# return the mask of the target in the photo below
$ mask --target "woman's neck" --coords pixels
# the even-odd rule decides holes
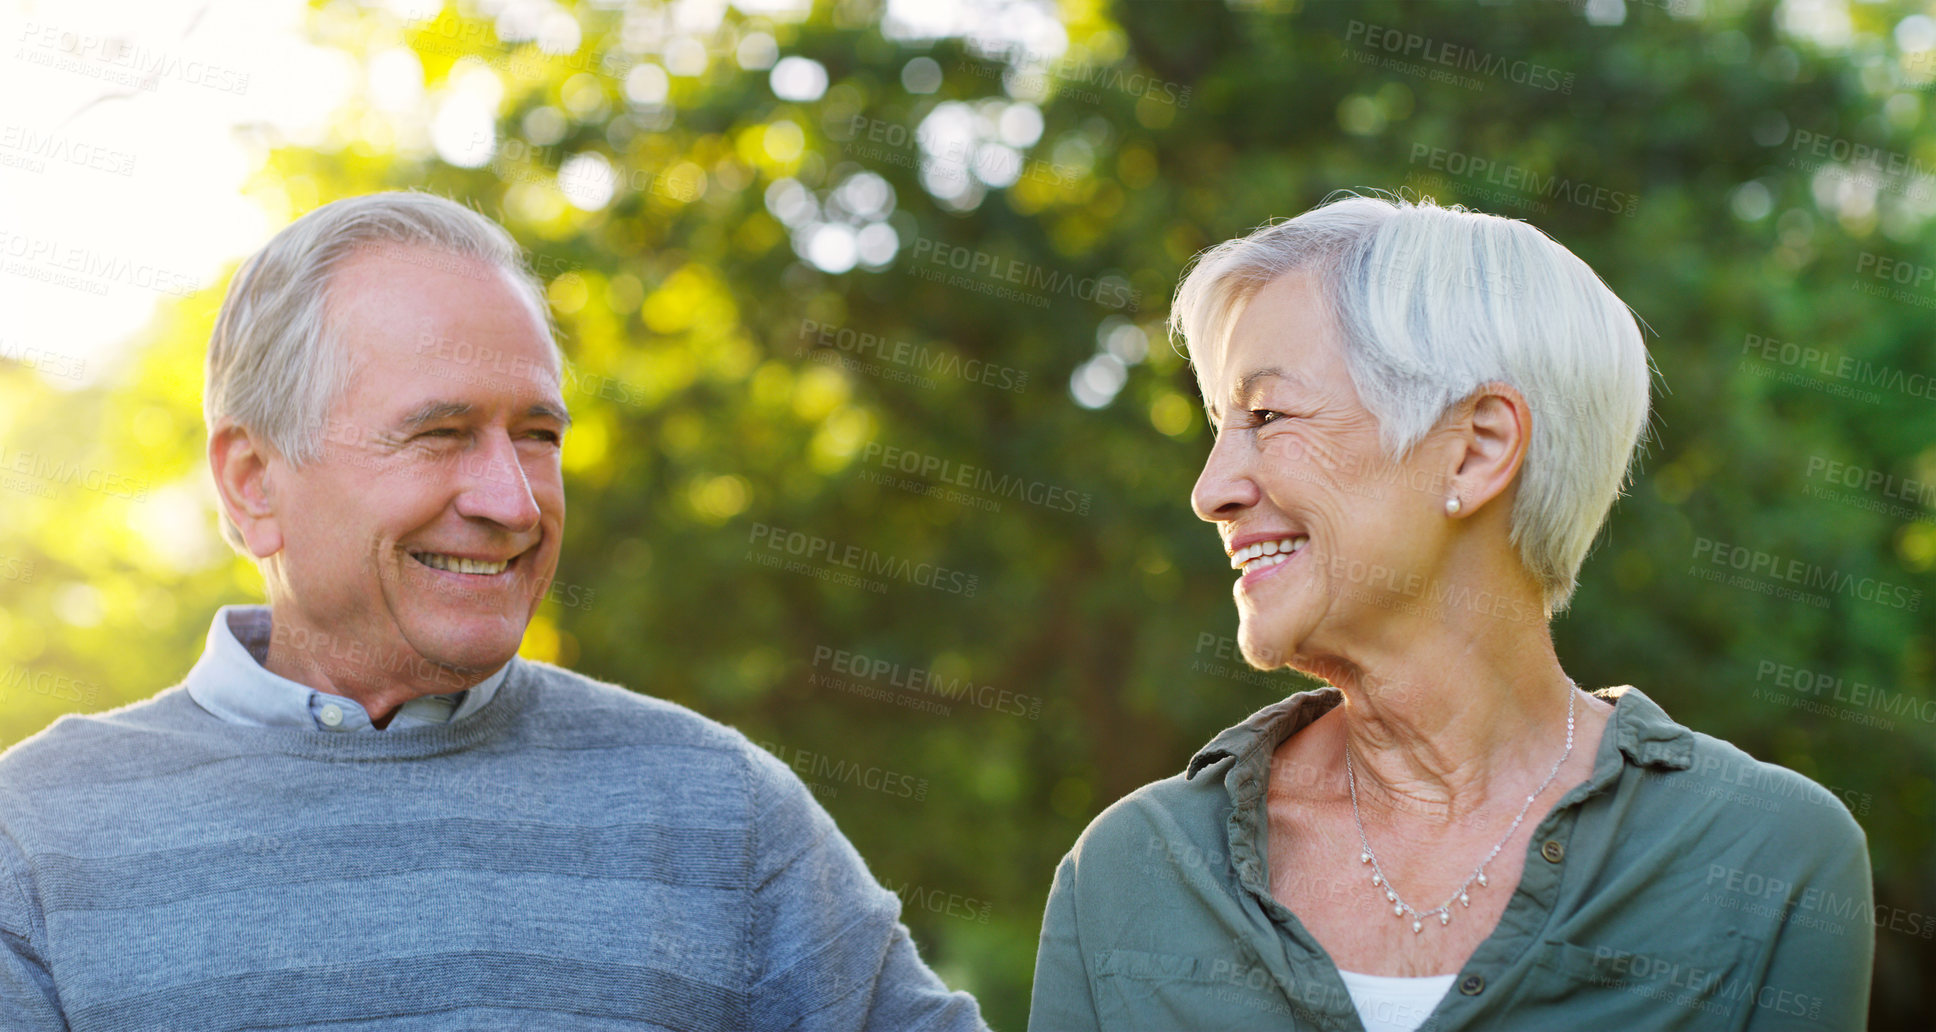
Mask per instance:
[[[1411,637],[1391,653],[1332,656],[1313,666],[1344,693],[1324,745],[1341,780],[1348,747],[1361,803],[1376,809],[1402,809],[1452,820],[1496,804],[1502,798],[1520,799],[1549,772],[1564,750],[1571,683],[1558,661],[1546,631],[1474,636],[1471,628],[1443,627]],[[1572,700],[1575,714],[1583,714],[1592,702],[1580,697]]]

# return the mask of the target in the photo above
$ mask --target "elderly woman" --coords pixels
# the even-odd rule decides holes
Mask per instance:
[[[1350,196],[1206,251],[1178,290],[1172,322],[1189,347],[1216,437],[1191,500],[1231,558],[1243,656],[1256,668],[1292,667],[1329,683],[1267,707],[1215,737],[1178,775],[1135,791],[1098,816],[1057,868],[1041,934],[1030,1028],[1044,1032],[1216,1029],[1452,1030],[1862,1028],[1874,944],[1865,835],[1841,803],[1814,782],[1677,723],[1635,687],[1583,691],[1560,665],[1548,630],[1622,484],[1648,412],[1649,361],[1631,312],[1580,259],[1526,224],[1456,208]]]

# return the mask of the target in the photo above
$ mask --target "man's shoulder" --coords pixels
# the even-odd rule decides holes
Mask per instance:
[[[544,662],[520,659],[538,689],[529,717],[539,735],[559,739],[577,746],[642,746],[713,753],[745,769],[749,776],[764,779],[781,764],[739,730],[674,701],[635,691],[625,686]]]
[[[549,663],[521,658],[519,662],[536,682],[537,692],[533,713],[542,720],[565,723],[582,730],[601,728],[610,733],[643,735],[655,742],[739,752],[752,747],[750,741],[736,729],[676,702],[634,690],[626,686]]]
[[[184,687],[176,685],[148,697],[102,712],[63,714],[41,730],[0,752],[0,784],[24,790],[59,783],[77,768],[98,772],[104,767],[136,767],[153,761],[158,751],[153,742],[181,728],[182,705],[188,701]],[[145,738],[142,745],[131,744]]]
[[[537,744],[570,749],[650,746],[640,762],[627,762],[628,777],[676,777],[683,793],[719,797],[713,813],[738,812],[756,825],[762,852],[782,857],[825,836],[833,826],[801,775],[864,785],[915,799],[925,794],[927,784],[849,759],[780,745],[757,743],[737,729],[671,701],[631,691],[624,686],[544,663],[526,661],[537,682],[537,700],[528,719]],[[710,768],[715,777],[695,776]],[[729,806],[722,794],[734,797]]]

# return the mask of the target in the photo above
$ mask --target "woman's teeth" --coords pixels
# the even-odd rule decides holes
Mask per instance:
[[[1308,535],[1297,536],[1257,542],[1236,551],[1231,558],[1232,568],[1248,572],[1265,569],[1283,562],[1302,548],[1308,541]]]
[[[427,566],[438,570],[468,574],[496,575],[506,571],[510,561],[488,562],[434,553],[412,553],[412,557]]]

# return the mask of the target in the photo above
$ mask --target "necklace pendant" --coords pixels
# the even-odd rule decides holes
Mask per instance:
[[[1402,919],[1410,912],[1414,934],[1421,934],[1426,917],[1436,914],[1442,927],[1450,926],[1450,900],[1431,911],[1422,913],[1402,902],[1384,878],[1370,849],[1360,811],[1350,750],[1346,748],[1344,758],[1352,812],[1361,843],[1360,862],[1371,866],[1373,885],[1382,888],[1388,901],[1392,903],[1394,916]],[[1456,898],[1462,908],[1471,908],[1467,889],[1474,883],[1483,888],[1490,884],[1483,865],[1496,856],[1520,825],[1533,803],[1552,784],[1573,750],[1575,727],[1575,696],[1581,689],[1568,678],[1569,689],[1567,701],[1567,732],[1565,748],[1546,780],[1530,795],[1501,840],[1486,857],[1475,872],[1457,892]]]

